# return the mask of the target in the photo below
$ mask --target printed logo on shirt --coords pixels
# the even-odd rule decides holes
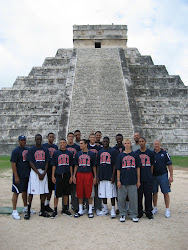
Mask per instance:
[[[161,157],[164,157],[164,154],[161,154]]]
[[[89,156],[85,154],[81,155],[80,155],[78,159],[79,166],[84,167],[82,168],[87,167],[91,166],[91,163],[90,156]]]
[[[100,164],[111,164],[111,156],[108,152],[104,152],[100,154]]]
[[[94,153],[95,153],[96,157],[98,152],[96,149],[91,149],[93,148],[90,149],[88,150]]]
[[[122,153],[123,152],[123,148],[119,148],[119,152]]]
[[[22,153],[23,161],[26,161],[26,156],[28,152],[28,150],[24,150]]]
[[[140,154],[139,156],[141,160],[142,166],[143,169],[145,166],[151,166],[150,157],[148,155],[144,154]]]
[[[51,159],[53,155],[53,154],[56,150],[57,149],[50,147],[52,148],[48,148],[50,156]]]
[[[74,159],[77,152],[77,150],[76,149],[72,147],[68,147],[67,150],[69,150],[73,155],[73,157]]]
[[[69,156],[66,154],[62,154],[58,156],[58,166],[65,165],[69,165]]]
[[[45,152],[42,150],[37,150],[34,155],[36,162],[41,161],[43,161],[44,163],[45,159]]]
[[[122,160],[122,168],[125,168],[130,169],[131,168],[135,168],[135,158],[129,155],[127,156],[125,156]]]

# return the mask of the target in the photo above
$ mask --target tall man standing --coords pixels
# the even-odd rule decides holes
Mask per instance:
[[[154,207],[152,213],[155,214],[158,212],[157,206],[158,192],[158,187],[160,184],[161,191],[164,195],[164,199],[166,208],[165,217],[168,218],[170,217],[170,213],[169,206],[170,201],[169,192],[171,192],[170,188],[171,184],[173,181],[173,170],[171,158],[167,152],[161,148],[161,144],[159,140],[155,140],[154,143],[154,161],[153,180],[153,199]],[[169,170],[170,175],[168,179],[168,174],[167,165]]]
[[[96,158],[94,153],[88,150],[88,140],[84,139],[83,138],[80,142],[80,146],[81,150],[76,153],[75,160],[75,167],[74,171],[73,180],[76,185],[76,190],[77,196],[79,200],[79,211],[75,215],[76,218],[82,216],[83,214],[83,197],[88,198],[89,208],[88,216],[89,218],[93,218],[94,216],[92,212],[92,202],[94,194],[94,192],[93,183],[95,186],[96,182]],[[93,174],[94,172],[94,176],[93,178]]]
[[[41,209],[39,213],[39,216],[48,217],[50,217],[48,213],[45,210],[44,202],[45,202],[46,195],[49,191],[48,190],[48,183],[47,174],[48,164],[50,160],[49,152],[48,149],[43,146],[42,145],[42,136],[38,133],[35,137],[35,146],[31,147],[28,152],[27,159],[29,162],[31,169],[28,186],[28,190],[27,191],[29,195],[28,200],[28,209],[27,213],[24,218],[26,220],[30,219],[30,211],[33,195],[34,194],[40,194],[41,205]]]
[[[49,133],[47,139],[48,137],[48,143],[43,144],[43,146],[47,148],[49,151],[50,156],[50,160],[47,173],[48,179],[48,185],[49,193],[47,195],[45,202],[45,211],[48,212],[53,212],[53,210],[50,206],[50,201],[52,194],[53,189],[54,191],[54,183],[52,181],[52,164],[51,162],[53,154],[57,149],[58,151],[58,146],[53,143],[55,138],[55,136],[53,132]]]
[[[68,197],[71,193],[71,189],[72,177],[73,171],[72,173],[73,160],[73,156],[71,152],[67,150],[66,145],[67,147],[67,143],[65,139],[61,139],[60,142],[60,150],[55,151],[52,158],[52,166],[53,164],[52,171],[52,180],[55,185],[55,190],[54,207],[54,211],[51,217],[51,218],[55,218],[57,215],[57,209],[58,201],[59,197],[63,197],[64,201],[64,205],[62,213],[68,216],[72,216],[72,215],[68,209]]]
[[[19,193],[22,193],[22,197],[24,205],[24,210],[27,210],[27,188],[29,179],[30,169],[29,163],[26,159],[26,156],[29,148],[26,147],[26,138],[24,135],[20,135],[18,139],[19,145],[19,146],[15,148],[12,152],[11,159],[10,159],[12,167],[13,173],[13,178],[12,191],[13,193],[12,198],[13,210],[12,217],[17,220],[21,219],[16,209]]]

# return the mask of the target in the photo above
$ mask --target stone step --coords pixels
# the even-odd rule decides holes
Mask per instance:
[[[60,66],[66,65],[68,66],[70,62],[70,58],[69,57],[65,58],[53,57],[47,57],[42,65],[42,67],[57,66],[55,67]]]
[[[133,129],[130,117],[129,106],[126,99],[123,78],[121,71],[119,54],[118,49],[113,49],[78,49],[78,55],[74,86],[71,112],[69,122],[69,131],[73,131],[76,129],[80,129],[83,134],[86,138],[94,130],[102,130],[104,136],[109,134],[112,143],[115,143],[115,136],[117,133],[121,133],[125,135],[129,134],[133,135]]]
[[[66,77],[67,75],[68,70],[68,66],[66,65],[67,66],[55,67],[57,66],[41,67],[33,67],[30,73],[29,72],[29,76],[50,76],[48,75],[61,76]]]
[[[145,65],[129,65],[129,70],[132,77],[133,74],[134,78],[138,77],[137,78],[147,77],[153,77],[153,76],[157,77],[168,76],[168,73],[165,66],[163,65],[153,65],[149,66]]]

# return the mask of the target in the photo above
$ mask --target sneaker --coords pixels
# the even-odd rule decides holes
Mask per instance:
[[[153,215],[149,215],[145,216],[150,220],[153,220],[153,218],[154,220]]]
[[[64,210],[63,208],[62,213],[64,215],[66,215],[72,217],[72,215],[70,211],[68,210]]]
[[[83,210],[83,214],[87,214],[87,208],[84,208]]]
[[[53,212],[53,209],[48,205],[45,206],[45,211],[48,212]]]
[[[53,211],[53,212],[50,218],[53,219],[57,217],[58,215],[56,211]]]
[[[157,213],[158,211],[157,207],[154,207],[152,211],[152,213],[153,215]]]
[[[102,210],[103,214],[104,215],[108,215],[109,213],[108,209],[103,208]]]
[[[116,218],[116,213],[114,209],[111,209],[111,218]]]
[[[40,216],[48,218],[51,216],[45,211],[40,211],[39,213],[39,217]]]
[[[77,213],[73,216],[76,218],[80,218],[78,217],[83,216],[83,214]]]
[[[12,212],[12,218],[14,218],[16,220],[20,220],[21,219],[18,212],[16,211],[17,212]]]
[[[166,218],[169,218],[170,216],[170,211],[168,210],[166,210],[165,215]]]
[[[30,218],[30,214],[28,213],[27,212],[24,216],[25,221],[26,220],[29,220]]]
[[[119,220],[121,221],[119,222],[125,222],[126,218],[125,220],[125,215],[122,215]]]
[[[92,213],[88,213],[88,218],[93,218],[94,216],[94,214]]]
[[[25,213],[27,213],[28,212],[28,208],[23,208],[22,212]],[[33,210],[30,210],[30,214],[35,214],[37,213]]]
[[[104,215],[102,211],[98,209],[96,211],[97,216],[103,216]]]
[[[132,218],[133,223],[134,222],[138,222],[139,220],[139,218],[135,217],[136,218]]]

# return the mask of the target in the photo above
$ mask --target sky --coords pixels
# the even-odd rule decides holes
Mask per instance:
[[[27,76],[34,66],[41,66],[46,57],[54,57],[58,48],[73,48],[73,24],[84,25],[112,24],[116,25],[121,24],[128,26],[128,47],[136,47],[142,55],[151,55],[155,65],[165,65],[170,75],[179,75],[186,86],[188,86],[188,0],[103,0],[65,0],[5,0],[0,0],[0,88],[5,87],[11,87],[18,76]]]

